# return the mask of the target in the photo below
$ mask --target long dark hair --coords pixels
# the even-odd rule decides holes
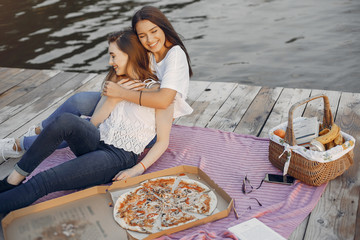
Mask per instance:
[[[141,44],[138,39],[137,35],[129,28],[122,31],[115,32],[108,34],[108,44],[116,42],[117,46],[120,50],[128,55],[128,65],[132,66],[134,72],[140,80],[152,79],[157,80],[156,74],[153,74],[150,68],[150,62],[149,58],[148,53]],[[111,68],[104,81],[113,81],[116,79],[116,75],[115,70]]]
[[[193,74],[192,69],[190,63],[190,58],[188,53],[181,39],[166,16],[161,12],[158,8],[150,6],[145,6],[136,12],[132,18],[132,27],[133,31],[137,34],[136,29],[136,25],[139,21],[144,20],[148,20],[162,29],[165,34],[166,40],[167,40],[174,45],[179,45],[185,53],[187,58],[189,69],[189,76],[191,77]]]

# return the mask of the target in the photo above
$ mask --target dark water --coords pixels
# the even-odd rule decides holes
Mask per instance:
[[[106,37],[108,33],[127,27],[134,12],[144,5],[153,5],[164,11],[178,32],[183,36],[191,58],[194,74],[193,80],[237,82],[247,84],[276,87],[277,86],[338,90],[354,92],[360,92],[360,0],[224,0],[220,0],[167,1],[61,0],[0,0],[0,66],[42,69],[58,69],[68,71],[95,72],[106,72],[108,59]]]

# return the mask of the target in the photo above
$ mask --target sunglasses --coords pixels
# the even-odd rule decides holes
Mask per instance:
[[[248,194],[261,187],[264,180],[263,179],[257,188],[254,188],[251,184],[250,180],[248,178],[246,174],[243,180],[242,187],[242,191],[244,195]],[[234,207],[233,207],[236,219],[238,219],[244,214],[248,211],[252,209],[250,205],[247,209],[246,209],[239,215],[236,210],[235,205],[235,199],[233,199],[234,203]],[[250,197],[249,199],[252,199],[256,201],[259,206],[263,206],[262,205],[258,199],[254,197]],[[246,187],[248,185],[250,186],[250,190],[247,190]]]
[[[248,178],[246,174],[243,180],[242,186],[242,190],[243,194],[247,194],[251,193],[254,189],[254,188],[251,184],[250,180]],[[260,184],[256,189],[255,187],[255,190],[260,188],[261,187],[264,180],[265,179],[263,179]],[[248,183],[248,185],[249,185],[251,189],[247,191],[246,187]]]

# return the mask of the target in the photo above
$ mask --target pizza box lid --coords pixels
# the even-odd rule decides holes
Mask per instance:
[[[226,217],[230,212],[233,205],[233,201],[230,196],[197,167],[183,165],[143,175],[118,182],[114,182],[111,186],[97,186],[21,209],[11,212],[2,220],[2,224],[5,240],[38,239],[54,239],[57,237],[74,237],[74,239],[86,240],[97,239],[151,239],[166,235],[200,225]],[[204,183],[210,187],[215,193],[218,199],[216,210],[211,215],[196,221],[166,230],[151,234],[142,234],[131,231],[127,231],[119,226],[114,219],[113,214],[113,206],[118,194],[125,191],[133,188],[143,181],[157,177],[178,175],[183,173],[188,177]]]

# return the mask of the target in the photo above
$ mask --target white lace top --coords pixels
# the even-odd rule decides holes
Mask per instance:
[[[99,125],[100,135],[100,139],[107,144],[129,151],[139,154],[144,150],[147,145],[156,135],[155,122],[155,109],[142,106],[126,101],[121,101],[116,106],[107,119]]]

